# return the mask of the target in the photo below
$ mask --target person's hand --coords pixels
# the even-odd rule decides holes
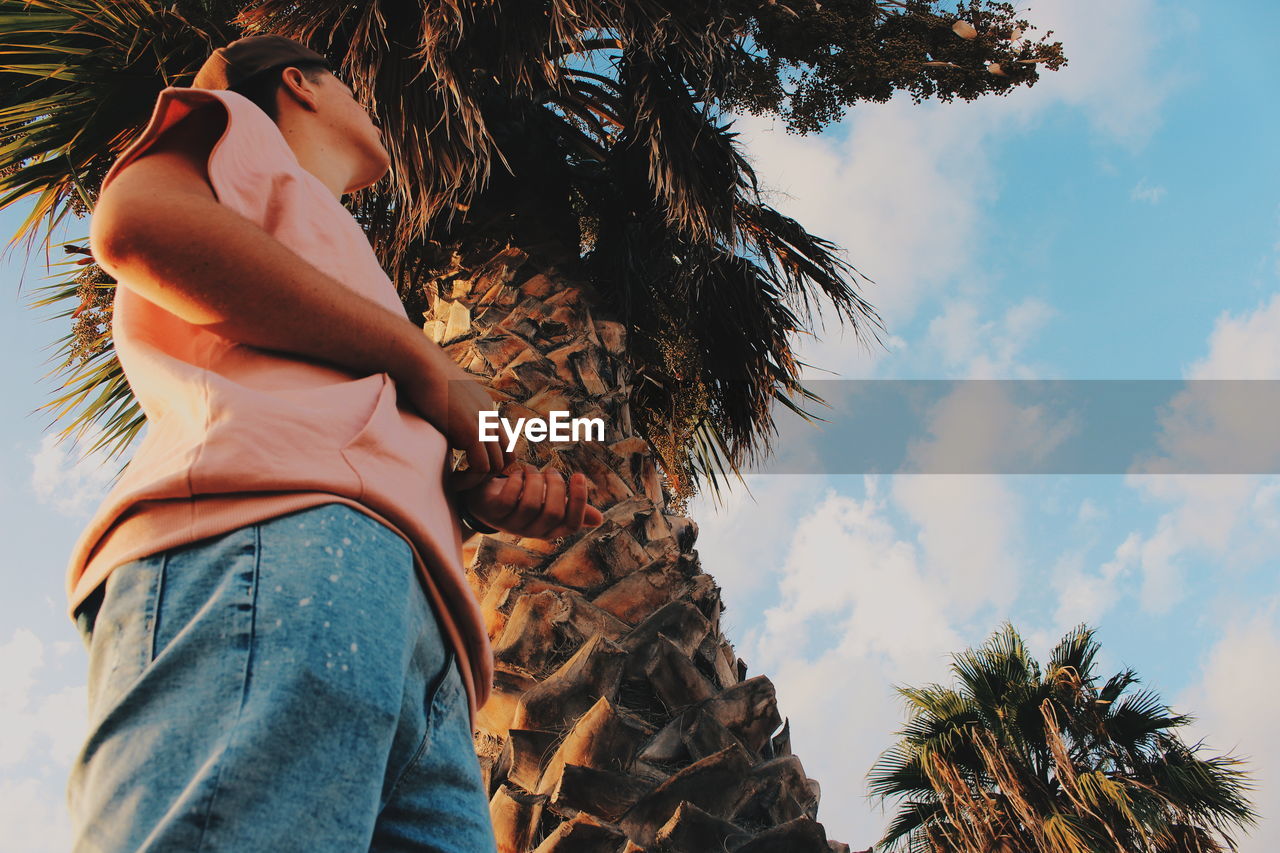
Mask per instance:
[[[502,531],[525,537],[550,540],[575,533],[585,527],[595,527],[603,522],[602,512],[587,503],[587,478],[582,473],[573,473],[567,484],[561,474],[552,468],[542,471],[527,463],[517,463],[481,485],[462,492],[461,497],[467,508],[477,519]]]
[[[433,355],[423,369],[415,371],[408,381],[397,381],[398,391],[414,409],[441,431],[451,446],[464,451],[468,465],[466,470],[454,472],[450,475],[450,487],[455,490],[464,490],[477,486],[503,470],[512,462],[512,455],[504,450],[501,442],[481,442],[479,438],[479,412],[494,410],[494,401],[485,387],[441,351],[438,358]]]

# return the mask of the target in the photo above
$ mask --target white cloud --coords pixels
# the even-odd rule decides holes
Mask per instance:
[[[1220,640],[1207,655],[1197,684],[1179,697],[1174,709],[1197,717],[1187,740],[1205,739],[1206,747],[1213,753],[1231,752],[1248,760],[1247,769],[1258,785],[1250,797],[1262,820],[1254,832],[1240,843],[1240,853],[1268,853],[1280,848],[1280,734],[1274,723],[1280,712],[1280,685],[1270,676],[1280,655],[1280,625],[1277,621],[1278,600],[1273,599],[1249,610],[1251,615],[1229,621]]]
[[[82,454],[76,445],[69,442],[59,443],[56,435],[47,435],[42,438],[39,450],[31,455],[32,469],[31,484],[39,501],[65,515],[78,516],[90,511],[100,503],[106,494],[119,462],[107,462],[105,453]],[[98,439],[96,433],[86,436],[88,446]]]
[[[871,477],[861,479],[867,496],[861,501],[833,492],[822,478],[810,476],[757,476],[749,478],[755,502],[737,488],[720,511],[713,511],[709,499],[699,498],[690,508],[702,527],[698,545],[705,569],[718,579],[731,603],[722,626],[753,674],[766,672],[778,688],[780,713],[791,718],[794,747],[808,774],[822,784],[823,802],[819,815],[831,837],[849,841],[855,850],[869,847],[883,829],[883,816],[864,806],[865,774],[905,719],[901,703],[892,686],[946,679],[949,654],[965,644],[954,624],[953,567],[947,558],[939,567],[913,534],[896,529],[893,510],[927,530],[933,548],[946,550],[952,532],[946,524],[950,500],[930,500],[927,495],[912,495],[908,512],[882,491],[887,480]],[[977,545],[977,560],[1000,549]]]
[[[745,475],[746,487],[734,481],[718,507],[708,494],[700,494],[690,503],[688,515],[699,523],[699,535],[696,546],[701,556],[704,571],[714,576],[723,589],[723,597],[727,606],[723,621],[724,630],[731,639],[737,636],[737,628],[753,596],[771,594],[789,546],[789,533],[803,514],[816,503],[825,489],[824,478],[810,475]]]
[[[1008,308],[1001,317],[986,319],[978,305],[969,300],[949,301],[930,323],[926,335],[926,354],[936,353],[938,363],[950,372],[962,371],[962,378],[985,379],[1045,378],[1045,368],[1033,368],[1019,363],[1018,356],[1027,345],[1034,342],[1035,336],[1058,311],[1038,298],[1029,297]]]
[[[1150,612],[1164,612],[1185,598],[1185,565],[1193,558],[1207,559],[1236,579],[1274,558],[1280,550],[1267,496],[1274,494],[1276,478],[1233,475],[1129,475],[1124,482],[1147,499],[1171,505],[1154,523],[1152,531],[1144,536],[1140,548],[1140,565],[1143,579],[1142,604]]]
[[[947,648],[954,638],[942,619],[937,594],[925,581],[916,545],[899,539],[895,528],[883,515],[884,502],[871,487],[868,498],[862,502],[831,492],[797,527],[779,585],[782,603],[766,611],[764,628],[773,649],[798,649],[814,645],[858,657],[884,657],[903,673],[919,670],[922,661],[932,662],[939,648]],[[828,633],[827,617],[838,623],[840,634]]]
[[[1021,553],[1020,534],[1025,509],[1023,499],[1009,488],[1004,478],[992,475],[911,475],[892,478],[893,498],[918,529],[918,541],[930,570],[931,583],[946,592],[949,610],[966,619],[985,607],[1003,609],[1012,603],[1018,594]]]
[[[750,517],[748,525],[769,525],[769,536],[786,547],[773,573],[776,590],[763,578],[765,605],[743,636],[731,636],[753,673],[766,672],[777,686],[781,713],[791,718],[794,746],[808,773],[823,785],[823,806],[819,814],[829,833],[859,849],[869,846],[884,828],[883,814],[856,806],[866,800],[865,775],[906,717],[893,686],[949,680],[950,654],[983,640],[1017,592],[1019,501],[998,478],[954,476],[867,477],[836,480],[861,483],[865,496],[860,500],[827,488],[815,497],[798,477],[761,502],[775,507],[800,498],[809,507],[796,522],[770,508]],[[702,549],[705,567],[731,589],[738,559],[727,561],[728,573],[715,567],[723,553],[748,554],[761,542],[727,544],[724,550],[708,543]],[[703,523],[704,531],[721,522]]]
[[[1155,59],[1160,45],[1172,36],[1195,29],[1195,20],[1153,0],[1128,0],[1122,4],[1104,0],[1038,0],[1027,14],[1040,31],[1053,30],[1055,40],[1062,40],[1069,65],[1055,73],[1044,74],[1032,90],[1033,97],[1078,108],[1102,137],[1135,149],[1145,143],[1160,124],[1162,106],[1187,76],[1175,64],[1157,69]]]
[[[746,115],[734,124],[765,185],[775,190],[774,205],[812,230],[846,249],[850,260],[877,283],[862,290],[886,321],[890,353],[910,348],[896,332],[941,295],[962,293],[980,313],[991,311],[982,301],[993,259],[978,255],[988,210],[1000,198],[1000,147],[1009,134],[1031,127],[1053,108],[1075,108],[1107,143],[1139,149],[1159,125],[1161,107],[1181,80],[1155,67],[1156,49],[1172,34],[1192,26],[1185,18],[1157,9],[1154,0],[1114,3],[1107,0],[1045,0],[1027,14],[1042,31],[1052,29],[1063,42],[1070,63],[1058,72],[1045,72],[1034,87],[970,103],[916,105],[901,97],[886,104],[858,104],[850,113],[842,138],[835,133],[804,137],[787,134],[779,123]],[[854,338],[832,321],[820,334],[822,341],[807,342],[800,355],[807,362],[852,378],[867,376],[885,359],[884,349],[853,347]],[[1021,323],[1043,323],[1045,307],[1030,301],[1005,319],[1011,334],[1019,333]],[[998,347],[974,368],[998,374],[1006,367]],[[979,329],[986,321],[969,321]]]
[[[1207,378],[1190,380],[1161,408],[1156,439],[1159,448],[1131,468],[1136,473],[1223,473],[1244,474],[1280,470],[1280,449],[1276,445],[1274,424],[1280,417],[1280,381],[1259,379],[1241,380]]]
[[[1153,205],[1159,204],[1164,198],[1167,193],[1166,187],[1160,186],[1150,186],[1143,180],[1131,190],[1130,196],[1130,200],[1144,202]]]
[[[1083,552],[1072,552],[1062,555],[1056,563],[1052,572],[1052,584],[1058,601],[1054,619],[1056,634],[1062,635],[1071,627],[1082,622],[1097,626],[1102,618],[1120,599],[1120,584],[1136,570],[1142,538],[1133,532],[1115,550],[1114,555],[1095,572],[1086,567]]]
[[[771,573],[777,575],[775,600],[738,645],[753,672],[766,672],[778,686],[781,711],[792,718],[794,749],[823,788],[822,819],[831,835],[859,849],[871,845],[884,826],[884,817],[858,807],[865,793],[865,773],[904,718],[891,685],[946,680],[949,654],[980,641],[1020,594],[1023,512],[1022,500],[998,476],[915,476],[865,480],[866,496],[862,501],[773,478],[752,485],[761,499],[736,526],[695,511],[703,530],[699,547],[705,565],[731,592],[738,576],[768,599]],[[1056,30],[1071,57],[1068,69],[1045,75],[1035,88],[972,103],[914,105],[902,100],[856,107],[841,132],[800,138],[763,119],[743,116],[735,125],[777,208],[846,249],[849,260],[878,283],[861,288],[886,321],[891,353],[909,355],[914,370],[975,378],[1025,378],[1044,375],[1018,358],[1056,311],[1034,297],[1010,306],[993,306],[991,272],[1002,260],[981,255],[990,211],[1002,195],[1000,160],[1004,141],[1064,105],[1077,110],[1106,143],[1136,149],[1158,128],[1162,104],[1175,82],[1153,70],[1155,48],[1168,32],[1152,0],[1116,4],[1100,0],[1045,0],[1027,14],[1039,26]],[[833,321],[800,348],[803,361],[847,377],[864,378],[884,366],[884,350],[861,351]],[[902,341],[900,329],[926,310],[931,316],[926,340]],[[1090,594],[1065,610],[1099,609],[1108,579],[1105,567]],[[795,530],[781,557],[776,545],[781,530]],[[1028,631],[1048,643],[1058,638]]]
[[[830,135],[803,137],[787,134],[780,125],[755,117],[740,118],[735,125],[767,186],[776,190],[770,202],[817,234],[832,240],[845,249],[847,258],[877,284],[859,283],[863,294],[883,317],[890,335],[911,319],[920,305],[959,272],[971,266],[981,207],[995,196],[990,160],[980,151],[985,135],[979,113],[931,104],[917,106],[897,99],[885,105],[858,105],[848,122],[846,139]],[[886,354],[874,344],[869,352],[853,345],[854,337],[832,320],[820,332],[821,342],[807,342],[801,357],[810,364],[848,376],[865,376]],[[901,340],[888,342],[895,350],[903,347]]]
[[[1190,365],[1185,372],[1188,379],[1234,379],[1239,380],[1280,379],[1280,293],[1272,293],[1269,298],[1250,310],[1237,315],[1224,310],[1216,320],[1208,341],[1208,351],[1204,357]]]
[[[1057,415],[1041,404],[1020,405],[1010,397],[1010,388],[1001,382],[964,382],[946,385],[948,392],[925,412],[924,437],[908,440],[908,470],[933,473],[962,474],[1010,473],[1044,464],[1052,455],[1079,427],[1076,418]]]
[[[63,853],[72,847],[72,839],[69,818],[66,812],[64,790],[58,783],[28,778],[18,780],[0,779],[0,825],[4,826],[5,842],[11,850],[20,850],[24,853]]]
[[[1207,557],[1240,576],[1280,553],[1273,508],[1280,479],[1259,475],[1219,475],[1131,474],[1124,481],[1146,500],[1170,505],[1140,545],[1144,608],[1160,613],[1181,600],[1185,593],[1185,563],[1193,556]],[[1261,417],[1238,387],[1207,384],[1193,387],[1177,398],[1162,422],[1164,447],[1172,458],[1204,463],[1206,470],[1223,470],[1222,465],[1275,461],[1274,430],[1269,417]],[[1237,316],[1225,311],[1216,321],[1204,356],[1185,370],[1189,380],[1280,379],[1280,294],[1275,294],[1251,310]],[[1274,394],[1265,387],[1252,393],[1259,409],[1275,408]],[[1158,459],[1146,470],[1161,470]]]
[[[0,807],[0,826],[4,827],[4,842],[10,849],[42,853],[70,849],[70,819],[65,802],[67,771],[87,732],[87,689],[82,685],[56,685],[60,665],[69,653],[61,643],[54,644],[52,657],[46,653],[46,643],[30,630],[19,627],[0,649],[0,732]]]
[[[0,695],[0,728],[6,735],[0,742],[0,769],[11,768],[34,756],[42,757],[60,767],[68,766],[84,737],[87,723],[87,692],[84,686],[65,687],[52,691],[39,687],[39,677],[46,671],[45,643],[29,630],[21,628],[16,630],[8,642],[0,646],[0,683],[5,686]]]
[[[904,719],[900,702],[892,691],[893,685],[945,679],[948,655],[963,644],[949,617],[949,595],[921,557],[921,547],[895,530],[876,478],[865,478],[867,499],[860,501],[831,491],[796,527],[778,585],[778,603],[766,611],[760,626],[749,632],[741,648],[753,671],[767,672],[778,688],[780,711],[792,721],[793,745],[807,772],[823,785],[823,805],[818,815],[831,837],[846,840],[857,850],[870,845],[883,829],[883,820],[872,811],[855,806],[865,797],[865,774]]]
[[[1077,519],[1081,522],[1091,522],[1106,517],[1106,513],[1096,502],[1087,498],[1082,500],[1078,508]]]

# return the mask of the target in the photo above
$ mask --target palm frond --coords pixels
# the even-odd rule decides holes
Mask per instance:
[[[1173,712],[1151,691],[1125,692],[1138,681],[1132,669],[1116,674],[1095,691],[1094,662],[1099,649],[1092,629],[1078,625],[1057,644],[1043,673],[1014,628],[1006,623],[981,646],[953,655],[956,687],[929,685],[897,691],[908,701],[909,717],[895,744],[882,754],[868,775],[873,796],[913,803],[900,809],[881,845],[941,844],[940,850],[980,853],[997,848],[1056,853],[1107,850],[1175,851],[1235,849],[1232,835],[1257,820],[1246,794],[1253,786],[1238,757],[1205,755],[1201,744],[1185,744],[1176,731],[1191,719]],[[941,806],[932,826],[918,823],[911,812],[915,803],[932,801],[924,785]]]
[[[943,806],[936,802],[905,801],[877,843],[882,850],[914,849],[911,844],[912,839],[919,835],[922,828],[945,817]]]
[[[70,332],[57,342],[57,351],[48,359],[54,366],[45,376],[62,379],[55,396],[37,410],[50,412],[54,423],[62,422],[62,428],[56,433],[58,440],[74,442],[87,455],[102,451],[108,460],[121,456],[145,425],[145,418],[130,388],[115,354],[110,333],[111,298],[115,283],[87,256],[87,250],[72,244],[63,244],[67,253],[81,256],[80,260],[65,261],[53,266],[70,266],[62,280],[39,286],[28,305],[32,310],[63,306],[48,319],[70,318],[74,321]],[[86,445],[83,439],[92,434],[95,440]],[[123,469],[122,465],[116,471],[117,478]]]
[[[896,89],[942,98],[1004,92],[1062,64],[1060,45],[1025,40],[1015,49],[998,35],[1014,23],[1004,3],[972,0],[964,10],[984,32],[981,47],[953,36],[953,13],[932,2],[749,6],[726,0],[524,0],[330,3],[323,0],[0,0],[0,206],[28,200],[34,207],[17,234],[31,240],[91,208],[106,170],[142,127],[162,87],[187,83],[212,49],[247,33],[270,32],[298,38],[329,58],[381,125],[394,163],[389,179],[347,200],[407,300],[424,290],[409,274],[441,267],[440,256],[488,242],[554,249],[577,259],[587,238],[586,260],[613,310],[630,324],[641,375],[633,405],[647,438],[669,437],[662,468],[685,491],[720,484],[769,452],[774,403],[811,417],[806,405],[821,402],[801,385],[793,344],[823,304],[860,336],[882,324],[855,287],[860,276],[832,245],[761,202],[755,176],[726,117],[731,110],[774,113],[808,132],[838,117],[830,105],[881,99]],[[920,62],[935,55],[961,66],[981,54],[1007,62],[1014,76],[998,79],[979,66],[949,76]],[[777,82],[810,60],[800,88],[788,93]],[[133,417],[111,419],[111,429],[136,429]],[[83,381],[115,381],[109,369]]]
[[[165,8],[147,0],[31,0],[0,1],[0,165],[0,209],[26,199],[35,199],[31,212],[13,236],[11,245],[25,238],[29,246],[41,235],[49,233],[70,214],[84,216],[92,205],[103,176],[148,117],[159,90],[185,78],[227,34],[210,21],[186,14],[177,4]]]

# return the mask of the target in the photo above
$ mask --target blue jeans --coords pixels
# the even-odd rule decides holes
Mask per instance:
[[[483,853],[497,849],[468,717],[467,699],[453,650],[441,632],[405,541],[373,519],[345,505],[326,503],[122,565],[77,613],[77,625],[89,650],[89,735],[73,766],[67,788],[77,851],[271,851],[423,851]]]

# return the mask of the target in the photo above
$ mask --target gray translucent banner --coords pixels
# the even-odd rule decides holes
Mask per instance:
[[[803,408],[824,420],[810,424],[781,405],[774,405],[778,434],[772,437],[773,455],[743,472],[779,474],[1280,474],[1280,380],[819,380],[804,383],[830,406],[803,400]]]

